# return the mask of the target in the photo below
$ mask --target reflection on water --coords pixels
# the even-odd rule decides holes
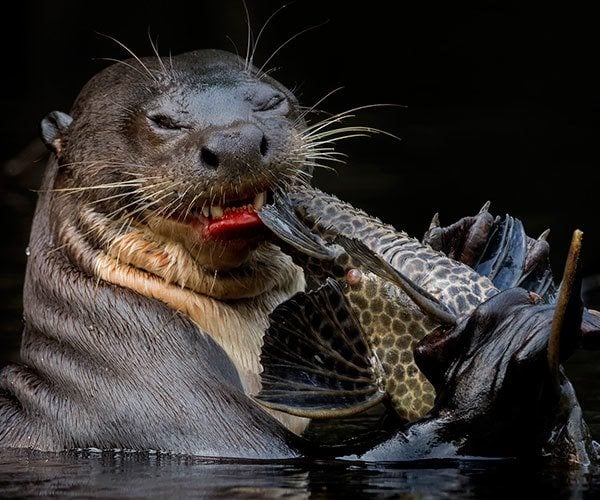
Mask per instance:
[[[600,491],[600,477],[581,471],[543,470],[530,465],[496,461],[455,464],[434,463],[408,467],[400,465],[357,464],[340,461],[319,462],[295,461],[272,463],[227,463],[162,455],[117,452],[62,454],[48,454],[20,451],[2,451],[0,455],[0,494],[5,496],[34,497],[52,495],[64,497],[182,497],[193,496],[230,498],[234,497],[279,498],[335,497],[388,496],[419,499],[446,497],[458,498],[505,497],[514,493],[517,484],[521,495],[529,493],[542,498],[572,498]]]

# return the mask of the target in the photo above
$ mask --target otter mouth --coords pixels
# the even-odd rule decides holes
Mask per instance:
[[[266,228],[257,213],[267,202],[270,195],[266,190],[253,195],[234,199],[225,199],[220,205],[209,205],[205,203],[200,207],[191,210],[191,214],[185,217],[185,222],[192,225],[196,230],[200,232],[204,240],[228,241],[239,240],[248,240],[259,238],[266,232]]]

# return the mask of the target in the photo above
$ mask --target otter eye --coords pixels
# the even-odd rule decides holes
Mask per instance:
[[[270,111],[276,109],[282,105],[286,100],[284,95],[280,94],[276,94],[256,108],[256,111]]]
[[[158,114],[147,117],[153,127],[164,130],[179,130],[185,127],[178,123],[172,118],[167,115],[161,114]]]

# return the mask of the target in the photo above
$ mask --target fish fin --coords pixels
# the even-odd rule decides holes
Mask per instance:
[[[337,235],[333,242],[342,246],[347,253],[354,259],[358,261],[365,269],[380,277],[393,283],[406,293],[409,297],[421,310],[425,314],[431,317],[441,324],[448,325],[454,325],[457,321],[456,316],[449,311],[433,296],[404,275],[385,260],[370,249],[365,244],[358,240],[341,235]]]
[[[284,193],[279,191],[275,193],[275,204],[266,205],[257,213],[262,222],[277,236],[282,240],[304,254],[323,260],[330,260],[335,256],[327,243],[308,229],[298,217],[294,210],[288,196]]]
[[[270,325],[265,334],[261,355],[262,372],[261,377],[262,389],[254,398],[266,407],[295,415],[312,418],[330,418],[346,416],[361,412],[381,401],[385,395],[383,384],[383,369],[367,343],[358,322],[346,301],[340,285],[329,277],[321,287],[308,293],[300,292],[287,301],[279,305],[270,315]]]

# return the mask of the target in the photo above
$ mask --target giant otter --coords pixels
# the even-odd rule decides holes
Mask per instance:
[[[55,450],[83,447],[152,449],[209,456],[248,457],[284,457],[296,455],[291,429],[301,432],[307,420],[282,416],[283,426],[247,397],[259,390],[259,350],[267,316],[275,306],[305,286],[302,273],[278,248],[265,242],[255,209],[261,207],[271,189],[306,178],[302,138],[303,120],[296,99],[288,89],[234,55],[213,49],[183,54],[164,62],[158,58],[132,59],[108,67],[91,79],[82,90],[69,115],[54,111],[42,121],[42,137],[53,154],[48,164],[33,223],[24,295],[24,326],[21,354],[23,364],[6,367],[0,374],[0,446]]]
[[[270,311],[305,287],[303,273],[279,248],[267,242],[257,212],[274,189],[295,185],[309,178],[308,165],[321,154],[317,129],[307,132],[296,99],[286,88],[230,53],[198,50],[164,62],[159,59],[132,59],[103,70],[84,87],[69,115],[54,111],[42,122],[42,137],[53,153],[46,172],[33,224],[24,295],[24,328],[20,365],[11,365],[0,372],[0,448],[21,447],[52,451],[86,447],[144,449],[218,457],[285,458],[314,453],[372,460],[399,460],[452,457],[466,454],[552,456],[585,464],[597,458],[571,386],[555,362],[547,371],[552,306],[524,303],[532,298],[522,289],[508,289],[483,304],[449,336],[443,331],[424,338],[420,353],[425,374],[439,392],[432,413],[385,437],[373,434],[363,442],[352,441],[350,447],[316,448],[297,436],[307,422],[297,417],[268,414],[249,397],[260,390],[260,345]],[[577,340],[598,347],[600,315],[583,312],[575,293],[565,302],[570,326],[579,334],[560,355],[567,358]],[[514,245],[505,251],[510,258],[521,249]],[[528,327],[537,318],[541,320],[534,330]]]

